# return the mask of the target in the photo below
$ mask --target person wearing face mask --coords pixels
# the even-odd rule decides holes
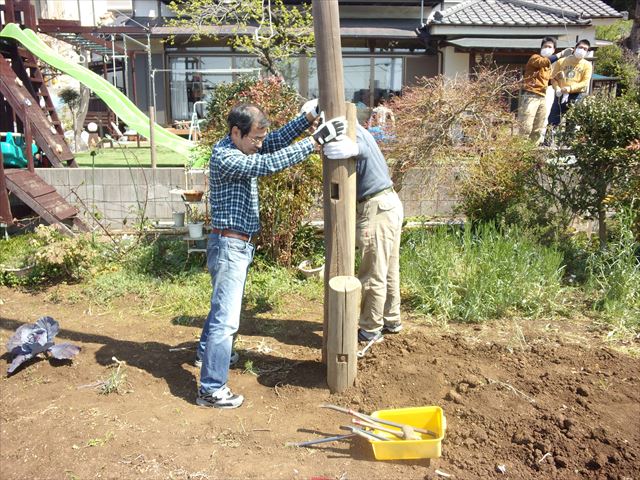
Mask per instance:
[[[555,92],[556,98],[553,103],[549,117],[549,124],[553,126],[559,125],[562,115],[570,105],[581,99],[586,93],[588,89],[592,74],[592,67],[591,62],[586,59],[590,44],[589,40],[583,39],[576,44],[573,54],[565,58],[560,59],[554,64],[551,75],[552,79],[551,82]]]
[[[535,143],[540,143],[548,113],[545,99],[547,87],[551,78],[552,66],[558,58],[566,57],[574,53],[571,48],[565,49],[557,55],[554,54],[556,47],[556,40],[551,37],[546,37],[542,40],[540,53],[531,56],[525,67],[521,97],[518,113],[518,118],[520,126],[520,134],[527,137]]]

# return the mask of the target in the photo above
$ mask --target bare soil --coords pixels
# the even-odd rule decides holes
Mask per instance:
[[[603,333],[591,330],[590,321],[528,320],[473,325],[428,326],[405,314],[405,331],[384,337],[359,364],[357,384],[346,393],[331,395],[325,385],[325,370],[320,360],[322,305],[293,299],[281,315],[244,312],[238,346],[242,362],[230,372],[230,385],[247,399],[237,410],[213,410],[194,405],[198,371],[192,364],[201,321],[189,326],[176,325],[171,317],[144,312],[129,298],[106,310],[89,309],[81,303],[51,302],[59,296],[47,291],[30,293],[0,288],[0,340],[4,345],[15,328],[49,314],[61,323],[60,341],[71,341],[83,349],[73,362],[55,362],[41,357],[0,381],[0,478],[5,479],[126,479],[442,479],[437,470],[458,479],[499,478],[526,479],[635,479],[640,471],[640,359],[622,353],[602,340]],[[345,406],[367,413],[380,409],[428,405],[441,405],[449,422],[440,459],[377,462],[367,441],[359,438],[307,448],[286,447],[286,443],[343,433],[338,427],[349,422],[347,415],[317,407],[324,402]],[[126,362],[126,393],[101,395],[94,386],[112,372],[113,357]]]

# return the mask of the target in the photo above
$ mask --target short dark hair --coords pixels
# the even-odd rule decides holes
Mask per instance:
[[[239,128],[242,137],[248,135],[254,122],[260,128],[265,128],[269,127],[270,123],[264,111],[257,105],[249,103],[241,103],[234,106],[229,113],[227,117],[228,129],[229,127],[229,134],[234,126]]]
[[[548,36],[543,38],[541,43],[541,47],[543,47],[545,43],[550,42],[553,44],[554,48],[558,47],[557,46],[556,39]]]
[[[576,44],[576,49],[579,45],[583,44],[590,48],[591,44],[590,43],[587,39],[580,39]]]

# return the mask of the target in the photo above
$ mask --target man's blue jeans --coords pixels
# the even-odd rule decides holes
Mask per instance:
[[[234,334],[238,331],[242,301],[248,268],[253,260],[254,247],[250,242],[210,233],[207,248],[207,265],[211,276],[212,290],[210,311],[205,322],[198,347],[198,355],[202,360],[200,380],[200,391],[205,394],[214,392],[226,384]]]

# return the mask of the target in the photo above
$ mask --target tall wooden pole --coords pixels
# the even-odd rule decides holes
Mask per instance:
[[[328,378],[328,384],[333,391],[341,391],[353,383],[355,373],[347,379],[343,378],[347,371],[354,372],[356,343],[353,339],[353,345],[336,345],[343,339],[332,336],[332,332],[344,331],[345,325],[357,325],[357,319],[346,319],[331,314],[341,309],[333,308],[330,303],[335,296],[329,295],[330,290],[329,283],[330,279],[337,276],[353,277],[355,254],[355,208],[356,190],[355,159],[335,160],[323,159],[323,188],[325,264],[323,359],[324,363],[348,362],[350,368],[328,368],[328,375],[337,376],[341,378]],[[312,8],[317,57],[320,109],[324,111],[327,119],[348,114],[344,96],[344,87],[338,4],[338,0],[313,0]],[[328,352],[342,352],[334,358],[328,358]],[[355,130],[355,125],[351,125],[352,134]],[[327,343],[332,343],[331,348],[327,348]],[[355,339],[354,335],[347,338]],[[354,312],[353,308],[347,311]]]

